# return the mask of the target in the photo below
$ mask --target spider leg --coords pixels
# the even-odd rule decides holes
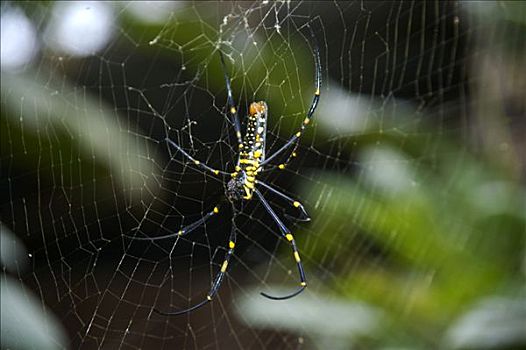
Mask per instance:
[[[233,120],[233,123],[236,134],[236,136],[238,143],[238,148],[240,149],[243,147],[240,123],[237,110],[235,104],[233,97],[231,86],[230,79],[226,71],[226,65],[224,61],[224,57],[221,51],[219,51],[222,69],[223,71],[225,82],[227,90],[227,96],[228,112],[231,116]]]
[[[255,183],[262,186],[275,194],[289,202],[294,207],[299,209],[301,214],[301,218],[296,220],[303,221],[310,221],[311,219],[301,203],[288,196],[267,184],[259,180],[256,180]]]
[[[315,70],[315,93],[308,111],[299,129],[284,145],[271,155],[264,160],[260,165],[261,168],[289,148],[294,145],[293,150],[286,161],[278,166],[279,170],[284,168],[296,154],[296,150],[299,144],[299,141],[306,127],[310,122],[317,107],[320,99],[321,77],[321,63],[319,49],[316,39],[313,33],[311,32],[313,38],[314,44]],[[265,171],[271,170],[273,167],[262,170]]]
[[[210,167],[204,163],[198,160],[197,160],[191,156],[184,150],[178,145],[167,137],[165,139],[169,144],[175,148],[180,152],[189,160],[194,164],[204,170],[212,173],[216,175],[230,175],[230,173],[215,169],[214,169]]]
[[[229,175],[231,174],[220,170],[214,169],[203,163],[197,160],[192,157],[178,145],[167,137],[166,136],[165,140],[183,154],[187,158],[196,165],[203,169],[203,170],[208,171],[216,175],[222,174],[223,175]],[[153,114],[157,117],[164,119],[164,117],[160,115],[148,100],[142,91],[133,87],[129,87],[128,90],[137,92],[141,97],[148,107]]]
[[[165,235],[161,236],[151,237],[140,237],[125,235],[124,236],[128,238],[133,240],[154,241],[159,240],[166,239],[178,236],[184,236],[188,234],[205,223],[208,219],[215,215],[219,213],[220,206],[218,203],[213,209],[198,220],[180,229],[179,231]]]
[[[207,294],[206,299],[186,309],[181,310],[177,311],[161,311],[157,309],[153,309],[155,312],[164,316],[172,316],[184,314],[195,310],[203,306],[211,301],[217,293],[224,279],[228,266],[230,259],[233,254],[236,242],[236,228],[232,219],[232,227],[228,244],[229,250],[225,253],[225,257],[220,269],[220,270],[216,275],[210,290]]]
[[[307,285],[306,280],[304,269],[299,254],[298,249],[293,236],[291,233],[282,222],[273,210],[258,189],[254,189],[254,191],[260,200],[267,211],[271,216],[274,220],[280,229],[281,235],[285,240],[291,244],[293,255],[295,259],[298,269],[300,280],[300,287],[294,292],[287,295],[278,297],[267,294],[263,292],[259,293],[264,297],[275,300],[283,300],[291,298],[301,293],[305,289]]]

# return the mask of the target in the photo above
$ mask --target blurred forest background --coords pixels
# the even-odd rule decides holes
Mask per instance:
[[[6,1],[1,4],[0,220],[1,256],[1,346],[6,349],[135,349],[188,348],[253,349],[517,349],[526,348],[526,142],[526,2],[517,1],[189,2]],[[303,202],[313,221],[297,222],[286,204],[264,191],[297,238],[310,286],[304,294],[282,303],[261,298],[258,291],[287,291],[298,282],[289,247],[276,236],[277,229],[259,203],[249,203],[237,223],[239,245],[218,298],[195,313],[171,318],[152,313],[153,307],[181,309],[202,300],[220,266],[231,223],[229,212],[183,239],[149,243],[125,238],[136,231],[151,237],[174,232],[208,212],[223,191],[223,185],[189,164],[163,141],[169,136],[195,157],[219,169],[232,169],[235,159],[235,137],[225,117],[226,91],[217,50],[224,52],[235,99],[242,113],[253,100],[264,99],[270,106],[268,149],[277,150],[299,128],[314,93],[313,32],[322,58],[321,103],[290,167],[270,173],[267,183]]]

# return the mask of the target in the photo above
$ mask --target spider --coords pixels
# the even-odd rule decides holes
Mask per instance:
[[[297,265],[300,283],[297,290],[285,296],[274,296],[261,292],[262,296],[274,300],[283,300],[298,296],[307,286],[305,272],[294,237],[257,188],[262,187],[289,203],[300,211],[302,217],[301,221],[310,221],[309,217],[301,203],[260,180],[258,176],[271,161],[291,147],[292,151],[284,163],[279,164],[276,168],[283,169],[295,157],[300,138],[304,130],[311,120],[320,99],[321,75],[320,53],[313,34],[314,43],[315,77],[315,92],[309,109],[298,131],[281,147],[267,158],[265,153],[267,124],[269,108],[265,101],[254,102],[249,105],[247,120],[246,131],[242,136],[238,112],[235,104],[223,54],[219,51],[220,59],[227,91],[227,115],[235,131],[239,152],[234,172],[227,172],[215,169],[196,159],[189,154],[179,145],[167,137],[165,141],[185,158],[196,166],[204,171],[223,178],[225,190],[224,197],[231,204],[235,218],[237,211],[235,204],[256,198],[260,201],[279,229],[281,237],[290,244],[294,259]],[[219,272],[215,276],[211,287],[204,300],[186,309],[175,311],[161,311],[154,308],[154,311],[162,315],[170,316],[188,313],[201,307],[210,302],[218,292],[224,278],[230,259],[234,252],[236,244],[236,228],[232,225],[227,251]],[[186,235],[203,224],[209,219],[219,213],[224,199],[198,220],[182,228],[177,232],[155,237],[129,237],[133,239],[153,241]]]

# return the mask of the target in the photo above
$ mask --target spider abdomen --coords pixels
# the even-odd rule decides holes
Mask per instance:
[[[256,177],[261,170],[260,163],[264,161],[265,157],[266,133],[268,109],[267,104],[263,101],[258,102],[254,102],[250,105],[246,131],[241,147],[234,177],[240,179],[243,185],[243,199],[250,200],[254,192]]]

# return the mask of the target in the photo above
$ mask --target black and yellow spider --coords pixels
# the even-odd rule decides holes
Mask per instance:
[[[235,130],[239,151],[235,172],[227,172],[215,169],[194,158],[173,141],[168,138],[164,139],[168,144],[179,152],[188,160],[196,166],[207,172],[223,178],[225,186],[225,196],[232,206],[235,216],[236,210],[235,204],[244,201],[248,201],[254,199],[254,194],[278,226],[282,237],[291,245],[299,273],[300,283],[299,287],[295,292],[279,297],[261,293],[265,297],[275,300],[282,300],[291,298],[299,294],[305,289],[307,284],[304,270],[295,240],[290,230],[285,226],[258,189],[259,185],[288,202],[300,211],[305,222],[309,220],[308,214],[300,203],[258,179],[258,176],[271,161],[280,154],[292,147],[292,153],[285,162],[277,166],[282,170],[293,157],[298,146],[298,142],[305,128],[309,124],[320,99],[321,75],[321,68],[319,50],[314,38],[315,80],[315,93],[309,109],[299,129],[284,145],[271,155],[267,157],[265,152],[268,114],[268,104],[263,101],[251,103],[248,112],[246,130],[243,138],[237,109],[234,102],[230,83],[222,53],[219,51],[227,92],[228,115]],[[228,244],[228,249],[221,267],[212,284],[211,288],[203,301],[191,307],[180,311],[166,312],[154,309],[157,313],[168,316],[183,314],[194,310],[211,301],[218,291],[224,278],[231,257],[234,251],[236,243],[236,228],[232,226]],[[174,233],[156,237],[131,237],[136,240],[145,240],[152,241],[186,235],[203,224],[210,218],[219,213],[221,204],[217,204],[212,210],[198,220]]]

